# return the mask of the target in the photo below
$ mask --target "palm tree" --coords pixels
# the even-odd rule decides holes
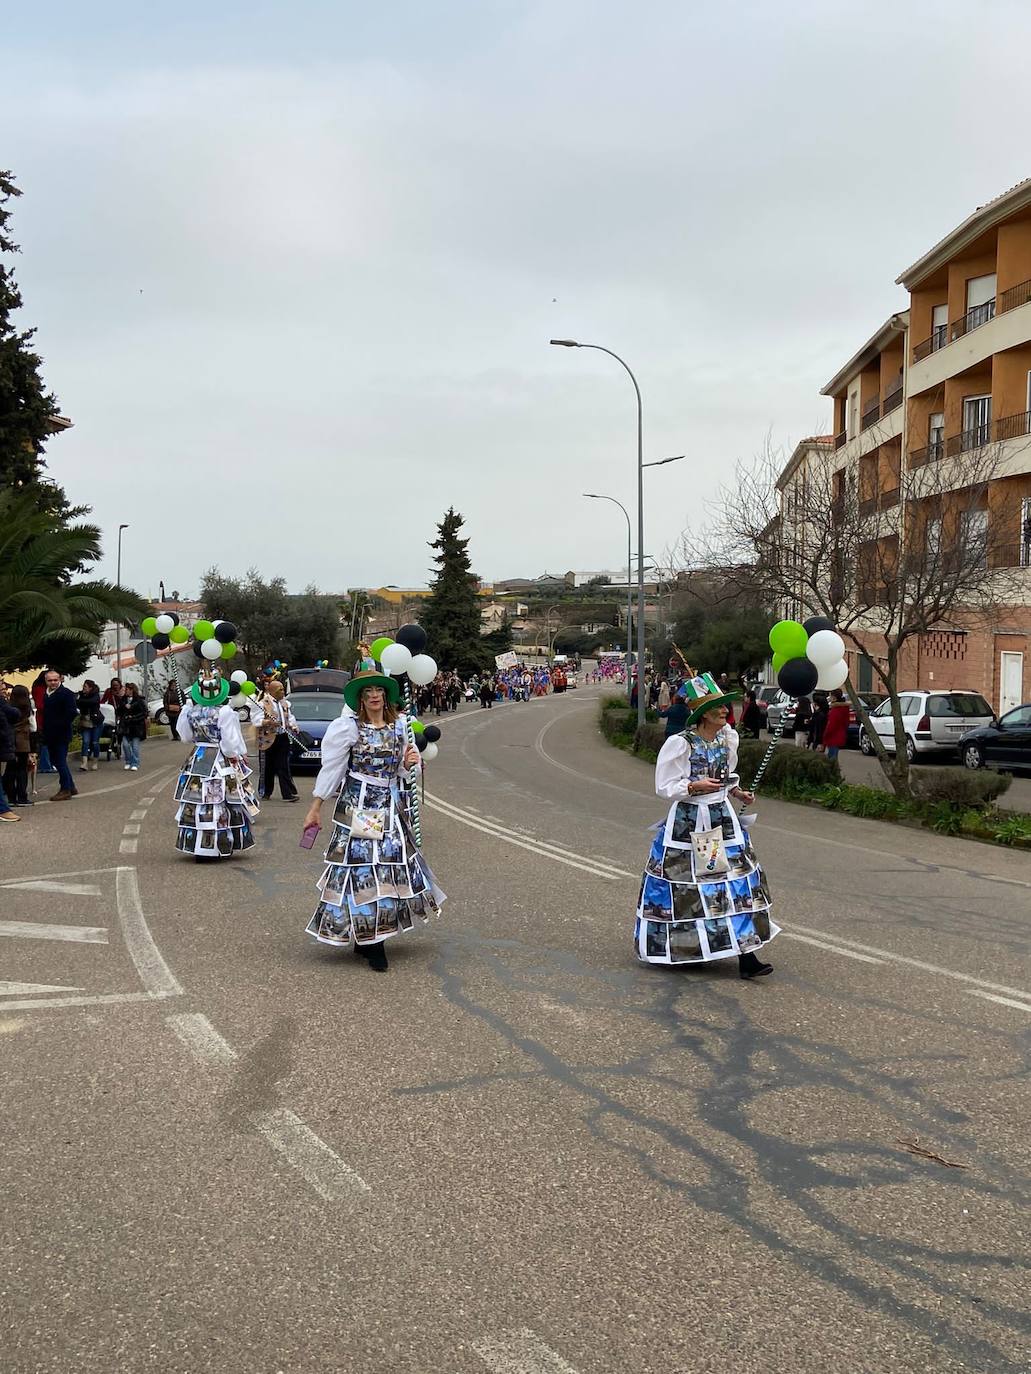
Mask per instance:
[[[105,623],[113,621],[128,625],[148,612],[148,605],[132,591],[101,580],[72,580],[101,557],[101,533],[99,527],[84,522],[66,523],[56,514],[39,509],[32,493],[9,489],[0,490],[0,670],[27,668],[55,660],[57,647],[73,658],[85,659],[96,642]]]

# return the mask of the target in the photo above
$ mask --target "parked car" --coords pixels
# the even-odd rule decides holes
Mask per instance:
[[[850,704],[849,722],[847,736],[847,747],[856,748],[860,747],[861,726],[857,714]],[[857,694],[869,713],[887,699],[887,694],[880,692],[862,691]]]
[[[972,729],[961,737],[959,745],[961,759],[966,767],[974,769],[990,766],[1002,769],[1031,769],[1031,704],[1024,704],[1008,712],[992,723]]]
[[[900,692],[900,704],[906,738],[906,757],[912,762],[919,753],[958,751],[962,737],[973,728],[993,723],[994,715],[989,704],[979,693],[961,690],[937,691],[918,690]],[[895,751],[894,725],[891,713],[891,701],[886,698],[871,714],[871,722],[889,754]],[[865,731],[860,731],[860,749],[865,755],[873,754],[874,748]]]
[[[768,700],[765,712],[766,718],[766,728],[772,732],[782,725],[784,734],[793,729],[796,701],[777,687],[775,696]]]
[[[330,723],[340,716],[344,706],[343,690],[350,678],[350,674],[340,669],[308,669],[290,670],[287,675],[289,688],[288,700],[299,728],[297,738],[291,738],[291,766],[293,772],[317,772],[321,766],[321,743]]]
[[[775,684],[757,683],[751,689],[755,694],[757,704],[765,716],[770,705],[784,695],[779,687]]]

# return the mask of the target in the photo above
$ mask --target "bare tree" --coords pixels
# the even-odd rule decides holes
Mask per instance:
[[[754,465],[739,465],[734,484],[721,488],[705,535],[684,534],[677,554],[682,566],[716,570],[722,578],[758,592],[784,616],[802,620],[814,615],[825,615],[856,650],[867,657],[891,704],[896,752],[888,755],[851,680],[845,686],[889,783],[898,796],[912,796],[907,742],[899,702],[899,673],[907,668],[907,650],[922,634],[941,629],[968,630],[993,623],[1003,609],[1027,600],[1020,560],[1019,513],[995,498],[998,479],[1005,475],[1005,456],[999,444],[971,445],[966,451],[926,450],[894,473],[897,486],[888,486],[858,460],[840,460],[832,441],[812,441],[806,456],[793,467],[768,443]]]

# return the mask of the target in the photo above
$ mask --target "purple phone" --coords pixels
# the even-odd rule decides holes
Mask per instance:
[[[310,850],[314,845],[316,839],[321,829],[320,825],[316,823],[306,827],[303,832],[300,841],[300,847]]]

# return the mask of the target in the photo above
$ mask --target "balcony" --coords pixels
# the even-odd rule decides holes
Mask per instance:
[[[1002,292],[997,299],[997,314],[1003,314],[1031,302],[1031,279]]]
[[[929,339],[923,341],[914,347],[914,361],[918,362],[929,356],[943,347],[949,342],[948,325],[943,324],[935,326]]]
[[[879,509],[882,511],[893,508],[899,504],[900,498],[900,488],[898,484],[895,487],[884,490],[880,493],[878,500]]]
[[[1031,411],[1000,418],[995,423],[995,440],[1002,441],[1025,436],[1031,434]]]
[[[995,317],[996,309],[996,297],[968,310],[964,315],[951,324],[951,340],[958,339],[987,323]]]
[[[918,363],[951,342],[961,338],[995,318],[997,301],[992,299],[970,309],[957,320],[934,327],[930,338],[914,346],[913,361]],[[1025,283],[1004,294],[1015,298],[1004,306],[1007,311],[1031,300],[1031,283]],[[1025,292],[1021,300],[1020,293]]]
[[[909,451],[909,464],[910,468],[920,467],[929,462],[938,461],[945,455],[945,444],[942,439],[938,439],[924,447]]]
[[[885,417],[900,406],[903,400],[903,385],[901,377],[892,390],[888,391],[884,396],[882,406],[882,413]]]
[[[843,431],[834,437],[834,446],[835,450],[841,449],[848,440],[848,436],[847,431]]]
[[[879,420],[880,416],[880,406],[879,397],[875,397],[863,408],[861,416],[861,431],[864,431]]]
[[[945,456],[950,458],[985,447],[991,440],[991,421],[985,421],[946,440],[945,445]]]
[[[859,514],[861,518],[865,518],[877,511],[877,496],[864,499],[861,499],[859,503]]]

